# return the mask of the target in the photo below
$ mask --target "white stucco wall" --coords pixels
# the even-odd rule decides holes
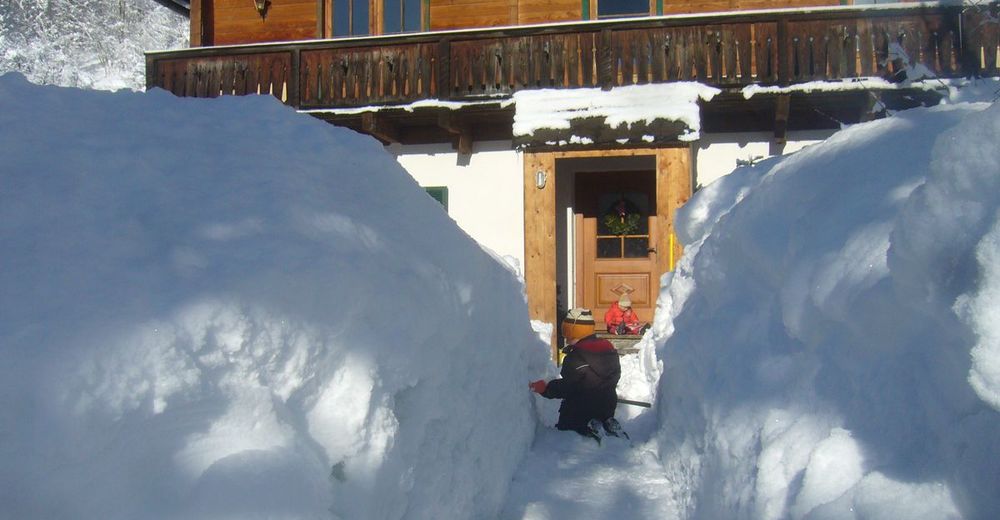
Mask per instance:
[[[737,166],[737,161],[757,160],[777,155],[789,154],[811,144],[821,141],[833,134],[834,130],[819,131],[787,132],[787,143],[781,146],[772,144],[773,134],[765,132],[749,133],[702,134],[701,138],[694,147],[695,185],[706,186],[715,180],[733,171]]]
[[[523,188],[523,158],[521,153],[512,150],[511,141],[475,142],[471,156],[460,156],[448,144],[407,146],[393,145],[386,148],[422,187],[444,186],[448,188],[448,213],[464,231],[484,246],[502,256],[516,259],[519,274],[523,274],[524,259]]]
[[[448,213],[464,231],[481,244],[501,256],[513,260],[519,273],[523,275],[524,257],[523,154],[512,149],[511,141],[475,142],[471,156],[460,156],[449,144],[408,146],[392,145],[386,148],[422,187],[448,187]],[[757,160],[775,155],[791,153],[828,137],[833,131],[788,132],[786,145],[778,146],[771,143],[772,133],[754,133],[702,134],[702,139],[693,145],[695,185],[705,186],[735,169],[738,161]],[[572,262],[571,254],[563,249],[570,250],[572,242],[571,220],[559,214],[560,225],[568,228],[559,234],[566,242],[560,245],[560,265]],[[560,188],[566,198],[572,191],[572,185],[563,183]],[[570,203],[563,201],[559,207],[560,212],[572,211]],[[572,289],[567,282],[563,298],[572,298]],[[570,271],[561,275],[572,276]]]

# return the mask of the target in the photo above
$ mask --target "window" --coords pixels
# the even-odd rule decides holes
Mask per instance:
[[[425,191],[433,198],[439,202],[444,208],[446,212],[448,208],[448,187],[424,187]]]
[[[650,206],[648,194],[640,192],[605,193],[598,201],[599,210],[597,224],[597,257],[602,259],[625,258],[646,258],[649,254],[649,224]]]
[[[384,26],[384,33],[388,34],[390,33],[413,32],[421,30],[421,6],[422,0],[384,0],[384,14],[383,18]]]
[[[650,14],[650,7],[649,0],[598,0],[597,6],[598,18],[608,18],[632,16],[642,16]]]
[[[334,36],[348,36],[369,35],[369,0],[333,0],[333,32]]]

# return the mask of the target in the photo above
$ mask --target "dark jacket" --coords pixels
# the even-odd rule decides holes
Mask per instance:
[[[591,418],[603,421],[614,416],[617,403],[616,387],[619,380],[621,371],[618,353],[610,342],[590,335],[569,348],[560,372],[561,378],[550,381],[542,395],[547,398],[562,399],[559,420],[555,427],[564,430],[574,430],[584,427]]]

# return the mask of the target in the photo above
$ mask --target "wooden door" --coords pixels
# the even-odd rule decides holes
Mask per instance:
[[[581,172],[576,174],[575,204],[576,248],[576,306],[592,309],[599,330],[603,330],[603,315],[622,294],[628,294],[640,321],[652,323],[659,282],[657,263],[657,211],[655,171],[627,172]]]

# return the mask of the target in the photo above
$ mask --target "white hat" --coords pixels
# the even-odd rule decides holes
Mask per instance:
[[[632,304],[628,294],[623,294],[618,301],[618,306],[621,308],[630,308]]]

